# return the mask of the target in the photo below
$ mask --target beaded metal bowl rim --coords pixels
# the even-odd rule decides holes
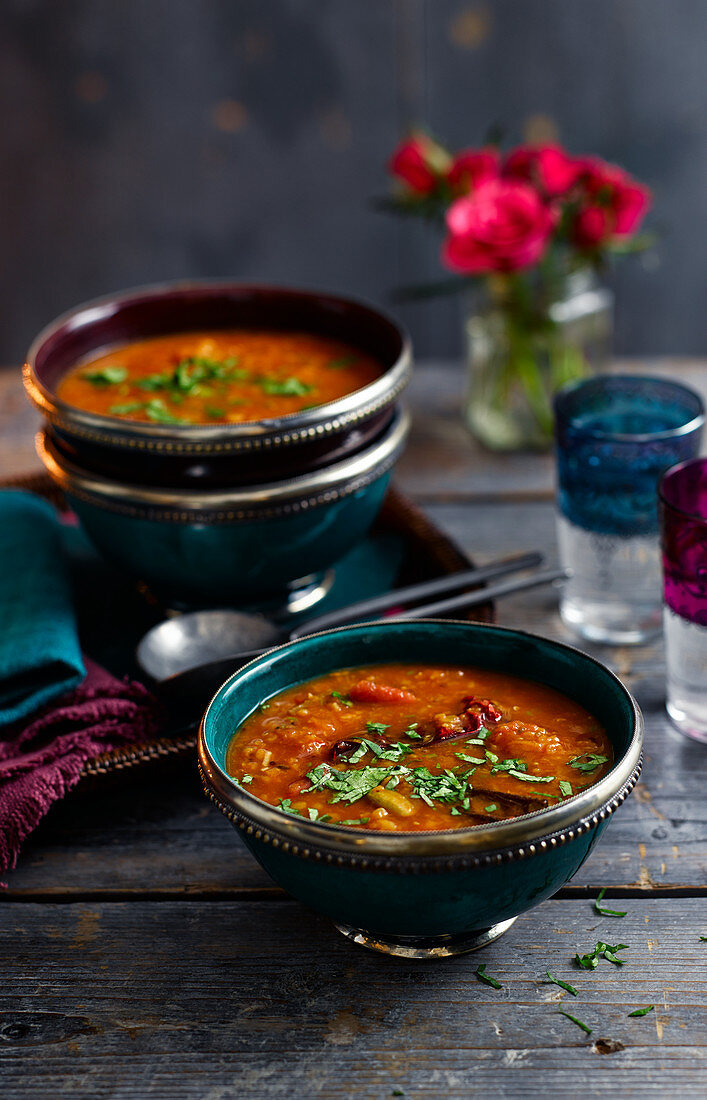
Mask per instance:
[[[64,313],[42,329],[31,345],[22,370],[24,386],[29,398],[54,426],[68,434],[121,449],[137,449],[175,454],[231,453],[300,443],[332,434],[367,419],[393,402],[408,383],[412,368],[412,345],[406,330],[386,312],[363,298],[332,295],[327,292],[211,279],[169,282],[144,286],[85,302]],[[334,401],[272,419],[232,424],[167,425],[129,420],[87,412],[65,402],[48,389],[36,374],[35,363],[38,351],[49,338],[66,326],[76,327],[109,317],[124,307],[148,298],[193,293],[223,292],[230,289],[320,299],[335,306],[350,306],[368,311],[384,321],[399,335],[401,346],[399,357],[373,382]]]
[[[127,510],[131,513],[146,509],[180,517],[225,514],[243,516],[267,511],[273,514],[319,503],[327,503],[355,491],[387,471],[400,454],[409,430],[411,414],[399,407],[383,436],[361,452],[314,472],[255,487],[226,490],[173,490],[144,487],[89,472],[63,458],[58,458],[45,428],[35,435],[37,452],[49,475],[65,492],[116,511]]]
[[[627,433],[609,432],[594,428],[577,427],[573,426],[573,430],[587,439],[602,442],[632,443],[657,442],[681,437],[690,434],[705,425],[705,405],[699,393],[688,386],[670,379],[652,376],[614,373],[582,379],[566,384],[554,397],[555,418],[559,422],[561,405],[578,390],[588,385],[609,381],[644,383],[680,391],[695,401],[700,411],[684,424],[674,428],[657,432],[637,433]]]
[[[707,526],[707,515],[689,511],[673,503],[667,496],[665,490],[667,479],[691,466],[703,466],[707,473],[707,456],[698,456],[672,466],[665,471],[660,480],[658,490],[659,499],[664,508],[673,512],[685,519]]]
[[[206,791],[233,820],[259,834],[256,838],[289,845],[288,850],[301,855],[306,852],[316,859],[316,850],[369,862],[373,859],[396,862],[402,857],[460,857],[478,853],[494,853],[507,848],[517,849],[552,836],[558,836],[601,813],[605,816],[618,807],[636,783],[642,764],[643,718],[634,698],[615,674],[595,658],[572,646],[513,628],[455,620],[421,619],[415,621],[388,619],[381,622],[342,627],[307,636],[274,648],[238,669],[221,687],[209,704],[200,724],[197,747],[203,783]],[[536,642],[564,652],[568,651],[584,661],[599,667],[617,686],[628,702],[633,716],[633,730],[631,740],[623,756],[602,779],[585,791],[565,799],[562,803],[506,820],[458,829],[392,834],[382,834],[297,818],[259,799],[233,780],[211,755],[206,736],[206,728],[213,703],[229,685],[277,652],[290,649],[312,638],[321,638],[359,629],[379,631],[403,623],[414,629],[424,624],[468,631],[490,631]]]

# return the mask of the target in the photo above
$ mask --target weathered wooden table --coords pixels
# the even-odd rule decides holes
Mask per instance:
[[[68,799],[37,832],[7,884],[0,915],[0,1094],[4,1097],[175,1098],[306,1097],[491,1097],[707,1094],[707,942],[707,876],[705,872],[707,750],[673,733],[663,713],[662,646],[636,648],[596,649],[634,691],[646,717],[646,762],[640,786],[611,822],[603,840],[571,884],[550,901],[520,917],[509,933],[482,952],[488,971],[503,984],[498,992],[474,980],[479,955],[420,965],[377,956],[349,944],[330,925],[281,893],[255,864],[228,823],[202,796],[193,765]],[[469,439],[460,423],[461,372],[450,365],[420,369],[410,393],[416,426],[397,480],[477,561],[536,546],[555,559],[550,457],[484,456]],[[0,377],[0,474],[36,468],[30,440],[35,416],[22,401],[16,372]],[[552,591],[539,590],[499,604],[498,620],[565,639]],[[574,967],[572,957],[593,947],[597,939],[628,944],[622,969],[604,962],[592,973]],[[649,366],[707,389],[707,368],[698,363],[665,362]],[[592,903],[601,887],[608,887],[607,904],[628,913],[622,919],[598,916]],[[545,980],[547,969],[579,989],[576,999]],[[557,1010],[561,1007],[588,1023],[588,1036]],[[650,1003],[656,1009],[642,1018],[627,1014]]]

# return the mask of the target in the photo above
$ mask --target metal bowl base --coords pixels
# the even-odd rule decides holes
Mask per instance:
[[[450,935],[433,936],[429,937],[403,936],[392,938],[378,936],[345,924],[336,923],[335,927],[345,936],[357,944],[371,950],[398,957],[416,960],[429,960],[455,956],[475,951],[494,941],[506,932],[518,918],[514,917],[486,928]]]

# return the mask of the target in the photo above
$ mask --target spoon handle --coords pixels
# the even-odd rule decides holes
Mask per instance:
[[[413,619],[431,617],[453,610],[458,610],[479,605],[491,600],[525,590],[559,581],[567,580],[571,575],[571,571],[566,569],[557,569],[538,572],[528,577],[499,583],[477,591],[456,594],[448,598],[406,610],[393,616],[398,619]]]
[[[415,599],[422,599],[453,592],[461,588],[534,567],[542,563],[543,557],[541,553],[533,551],[499,560],[480,567],[476,567],[431,580],[395,589],[380,596],[355,603],[311,619],[295,627],[289,634],[291,641],[301,636],[358,620],[378,617],[380,613],[399,606]],[[482,599],[476,601],[482,603],[491,598],[486,589],[481,592]],[[404,612],[397,617],[415,617]]]

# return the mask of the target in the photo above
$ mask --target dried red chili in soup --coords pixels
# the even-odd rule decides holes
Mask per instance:
[[[248,718],[235,734],[226,757],[228,772],[257,797],[289,813],[306,819],[384,831],[415,831],[459,828],[513,817],[558,803],[596,783],[610,768],[614,759],[609,739],[595,718],[575,702],[549,687],[504,674],[466,667],[391,664],[340,670],[281,692]]]

